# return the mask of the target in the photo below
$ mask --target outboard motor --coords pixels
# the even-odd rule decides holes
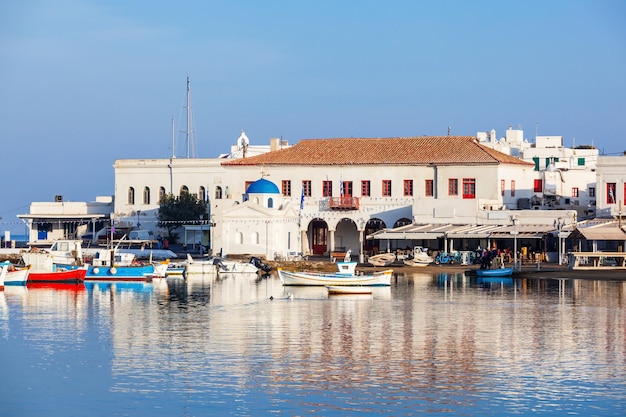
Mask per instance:
[[[251,257],[250,262],[252,264],[260,270],[267,274],[271,271],[272,267],[269,265],[263,262],[260,258],[256,257]]]
[[[213,264],[216,265],[219,270],[227,271],[228,270],[226,266],[220,259],[217,258],[213,260]]]

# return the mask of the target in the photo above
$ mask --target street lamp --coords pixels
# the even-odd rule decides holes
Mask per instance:
[[[564,227],[564,221],[563,223],[562,218],[559,217],[557,220],[558,241],[558,264],[562,266],[562,241],[561,232],[563,225]]]
[[[513,216],[512,218],[512,222],[514,227],[514,230],[510,232],[514,237],[514,270],[517,270],[517,236],[519,232],[518,233],[517,227],[518,221],[517,217]]]
[[[362,217],[360,220],[359,218],[359,235],[360,247],[359,258],[359,262],[362,263],[364,262],[364,253],[363,249],[364,245],[364,234],[366,222]]]

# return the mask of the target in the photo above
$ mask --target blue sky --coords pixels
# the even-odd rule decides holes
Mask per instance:
[[[31,201],[51,201],[57,193],[72,201],[94,201],[96,196],[114,194],[113,162],[117,159],[142,158],[168,158],[171,154],[171,118],[176,119],[177,131],[183,129],[186,77],[191,79],[196,157],[213,157],[228,151],[244,128],[253,145],[268,144],[271,137],[282,137],[292,143],[305,138],[435,135],[472,135],[495,128],[500,137],[508,126],[521,127],[531,142],[535,135],[563,135],[566,145],[595,144],[605,155],[626,151],[626,141],[620,125],[626,116],[626,1],[483,1],[409,0],[221,1],[199,0],[177,1],[16,0],[0,2],[0,136],[2,141],[4,198],[0,199],[0,231],[11,229],[23,230],[14,215],[28,212]],[[177,154],[182,155],[183,143],[176,139]]]

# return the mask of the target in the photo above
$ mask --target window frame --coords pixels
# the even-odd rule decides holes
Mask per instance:
[[[332,191],[332,180],[323,180],[322,183],[322,196],[325,197],[331,197],[333,196]]]
[[[405,179],[403,183],[403,187],[404,195],[410,197],[414,195],[413,179]]]
[[[458,188],[458,178],[449,178],[448,181],[448,196],[457,196],[459,195]]]
[[[371,181],[369,180],[361,180],[361,196],[364,197],[370,197],[371,195]]]
[[[388,179],[384,180],[382,180],[382,196],[385,197],[392,197],[392,180]]]
[[[463,190],[463,196],[462,194],[463,199],[475,199],[476,197],[476,179],[474,178],[463,178],[462,182]]]
[[[425,186],[424,191],[425,197],[434,197],[434,180],[432,179],[425,179],[424,188]]]

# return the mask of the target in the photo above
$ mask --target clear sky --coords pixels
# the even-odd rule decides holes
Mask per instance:
[[[566,146],[592,144],[605,154],[617,154],[626,150],[626,137],[620,124],[626,120],[626,1],[593,0],[456,1],[438,0],[318,0],[140,1],[118,0],[9,0],[0,2],[0,135],[2,147],[2,196],[0,200],[0,232],[12,228],[15,234],[24,230],[16,216],[27,212],[32,201],[51,201],[58,194],[71,201],[94,201],[96,196],[114,194],[113,162],[118,159],[166,158],[172,155],[171,119],[176,120],[176,131],[183,130],[186,80],[190,76],[196,157],[212,157],[228,152],[243,128],[254,145],[268,144],[271,137],[282,137],[292,144],[306,138],[438,135],[471,135],[494,128],[500,138],[508,126],[521,127],[531,142],[538,135],[563,135]],[[184,156],[183,143],[176,139],[176,154]]]

